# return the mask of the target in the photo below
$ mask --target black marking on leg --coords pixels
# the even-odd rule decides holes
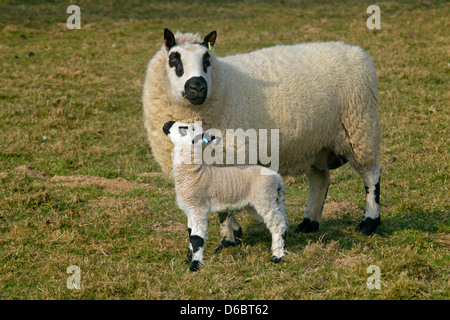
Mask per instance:
[[[192,235],[194,236],[190,236],[190,242],[192,245],[193,254],[194,253],[196,253],[200,248],[204,246],[204,239],[201,237],[197,235]]]
[[[375,200],[375,201],[379,206],[380,202],[380,179],[375,186],[374,196]]]
[[[229,216],[228,212],[219,212],[218,215],[219,217],[219,221],[221,225]]]
[[[304,218],[302,222],[298,225],[295,231],[295,233],[300,233],[300,232],[304,233],[308,233],[318,231],[319,229],[319,222],[313,221],[312,221],[308,218]]]
[[[193,260],[190,266],[190,271],[194,272],[199,270],[201,265],[201,264],[198,260],[194,260],[194,262]]]
[[[380,224],[381,219],[378,217],[374,219],[369,217],[365,217],[357,227],[356,230],[361,233],[367,235],[371,235]]]

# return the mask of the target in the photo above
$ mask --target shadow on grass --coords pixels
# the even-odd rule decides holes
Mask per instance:
[[[302,233],[298,234],[294,232],[301,219],[296,219],[296,221],[290,221],[286,245],[289,250],[295,252],[301,252],[305,246],[312,242],[321,242],[325,244],[333,242],[337,242],[342,249],[348,250],[356,247],[367,246],[371,246],[371,238],[376,237],[387,240],[402,232],[408,233],[410,231],[421,234],[436,234],[448,232],[450,228],[450,218],[448,214],[445,210],[438,210],[427,212],[418,210],[413,212],[405,213],[396,213],[394,216],[382,217],[381,224],[372,236],[366,236],[359,233],[355,230],[360,220],[357,216],[346,215],[334,218],[326,218],[322,219],[319,231],[306,234]],[[254,220],[242,226],[243,230],[242,242],[251,246],[259,244],[263,244],[270,247],[271,243],[271,236],[269,231],[264,224]],[[406,240],[410,239],[407,235]]]

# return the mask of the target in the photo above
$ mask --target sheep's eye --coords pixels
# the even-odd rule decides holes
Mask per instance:
[[[210,66],[211,66],[210,58],[211,60],[211,58],[208,52],[206,52],[203,57],[203,69],[205,73],[207,72],[207,68]]]
[[[169,64],[169,66],[175,68],[176,75],[179,77],[181,77],[182,76],[184,72],[183,65],[181,61],[181,55],[177,52],[172,52],[169,56],[168,60]]]

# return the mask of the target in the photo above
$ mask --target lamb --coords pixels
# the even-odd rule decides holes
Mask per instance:
[[[294,231],[307,233],[318,230],[322,209],[330,182],[330,170],[335,169],[348,162],[361,175],[366,192],[366,202],[363,218],[357,227],[358,232],[371,235],[380,223],[380,185],[381,167],[378,160],[381,136],[377,112],[379,102],[376,75],[372,59],[359,47],[337,42],[324,42],[274,46],[245,54],[240,54],[219,58],[213,51],[217,35],[214,31],[202,38],[197,34],[173,32],[164,29],[164,43],[148,64],[143,93],[144,122],[153,156],[168,177],[172,171],[171,151],[172,147],[160,129],[169,119],[190,123],[201,120],[205,129],[215,128],[224,132],[227,128],[260,129],[279,129],[279,173],[305,173],[309,181],[309,195],[302,221]],[[224,223],[233,225],[234,233],[222,235],[223,242],[233,244],[242,231],[234,216],[220,213]]]
[[[204,143],[209,143],[216,139],[213,135],[208,139],[202,128],[194,123],[184,123],[169,121],[163,125],[163,131],[170,139],[174,145],[173,154],[173,175],[175,183],[176,199],[178,205],[188,217],[188,228],[190,243],[187,262],[191,262],[190,271],[197,271],[203,262],[203,252],[206,238],[208,213],[217,212],[236,211],[248,206],[248,212],[258,220],[263,221],[272,234],[272,261],[278,263],[285,254],[284,249],[286,235],[288,224],[285,202],[285,189],[283,180],[279,174],[261,166],[248,166],[218,167],[195,162],[193,158],[195,146]],[[231,224],[227,227],[231,229]]]

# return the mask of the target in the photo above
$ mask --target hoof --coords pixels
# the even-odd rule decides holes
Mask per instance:
[[[194,272],[199,270],[201,265],[201,264],[198,260],[194,260],[194,262],[193,260],[190,266],[190,271]]]
[[[188,250],[186,258],[184,261],[185,264],[187,264],[191,263],[192,259],[192,251],[190,250]]]
[[[308,218],[304,218],[302,222],[298,225],[295,231],[295,233],[309,233],[314,232],[319,230],[319,223],[315,221],[312,221]]]
[[[236,246],[236,243],[228,240],[223,239],[221,242],[221,244],[215,249],[214,253],[220,253],[223,248],[232,247]]]
[[[380,217],[378,217],[375,219],[368,217],[364,219],[363,219],[359,225],[357,226],[356,231],[357,231],[365,235],[371,235],[380,224]]]
[[[243,234],[242,229],[240,226],[237,230],[233,230],[234,237],[237,238],[241,239]]]
[[[277,263],[281,262],[282,258],[280,257],[272,256],[271,262],[272,261],[273,263]]]

